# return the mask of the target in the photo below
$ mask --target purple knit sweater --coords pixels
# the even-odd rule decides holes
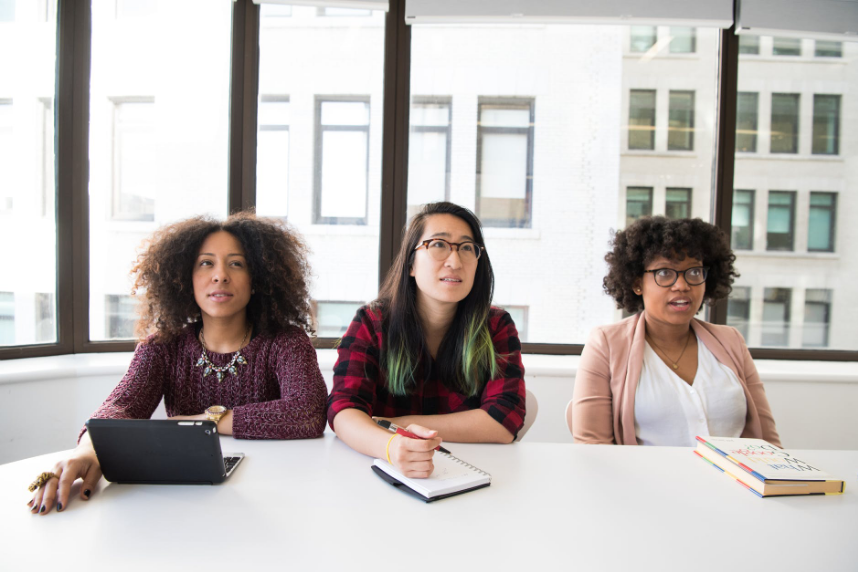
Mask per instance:
[[[233,437],[245,439],[290,439],[319,437],[323,433],[326,422],[326,387],[319,369],[315,351],[307,335],[296,326],[275,336],[257,335],[241,352],[249,364],[237,366],[237,376],[225,374],[222,382],[218,382],[215,373],[203,378],[203,368],[195,366],[202,353],[202,348],[192,328],[188,332],[168,343],[154,343],[150,340],[138,345],[128,370],[119,384],[91,417],[96,418],[125,419],[149,419],[163,397],[168,416],[201,414],[211,405],[222,405],[233,411]],[[233,354],[207,353],[211,362],[220,367],[229,363]]]

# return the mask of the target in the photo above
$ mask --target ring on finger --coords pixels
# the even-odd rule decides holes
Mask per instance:
[[[55,478],[59,479],[59,476],[52,472],[43,472],[29,485],[28,490],[32,492],[43,487],[50,479]]]

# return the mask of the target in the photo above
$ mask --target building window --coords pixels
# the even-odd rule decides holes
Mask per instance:
[[[0,292],[0,346],[7,346],[15,344],[15,314],[14,293],[10,292]]]
[[[154,220],[155,197],[157,190],[157,181],[154,175],[156,162],[155,113],[155,100],[151,96],[141,98],[114,98],[113,127],[113,170],[112,215],[114,219],[148,221]]]
[[[485,227],[530,227],[531,217],[534,140],[534,101],[525,99],[500,99],[480,98],[477,152],[477,179],[476,183],[477,213]]]
[[[626,194],[626,228],[636,220],[644,216],[649,216],[652,214],[653,192],[653,187],[628,187]]]
[[[35,341],[38,343],[51,343],[56,342],[57,335],[56,328],[54,295],[51,293],[35,293]]]
[[[839,124],[841,95],[828,95],[814,94],[812,153],[817,154],[837,155],[839,151]]]
[[[670,27],[670,33],[671,39],[669,49],[670,53],[696,53],[696,28],[692,27]]]
[[[41,213],[43,217],[53,215],[56,191],[55,182],[54,121],[53,110],[53,98],[40,98],[41,108],[41,121],[40,164]]]
[[[727,321],[727,325],[734,327],[740,332],[747,343],[749,333],[751,294],[751,287],[738,287],[734,286],[728,300]]]
[[[629,130],[628,135],[628,143],[629,149],[653,150],[655,138],[655,110],[656,90],[630,90]]]
[[[497,306],[508,312],[514,323],[518,334],[519,340],[523,343],[527,343],[527,327],[529,306],[516,305],[494,304]]]
[[[836,212],[837,204],[837,193],[823,192],[810,192],[810,200],[808,230],[808,251],[834,252],[835,243]]]
[[[656,41],[657,30],[655,26],[630,26],[630,52],[637,53],[645,53],[655,45]]]
[[[767,250],[778,250],[793,251],[794,245],[795,191],[769,191],[768,197],[767,240]]]
[[[759,36],[749,35],[739,35],[739,53],[745,55],[759,55],[760,51],[760,43]]]
[[[764,288],[763,317],[761,342],[762,346],[787,346],[789,341],[790,306],[791,300],[791,289],[787,288]]]
[[[370,97],[317,97],[316,102],[315,191],[315,214],[314,219],[317,224],[342,224],[367,225],[369,169]]]
[[[758,113],[758,93],[752,92],[738,92],[737,97],[736,152],[757,152]]]
[[[256,178],[256,208],[258,213],[267,216],[287,217],[288,211],[290,131],[290,96],[280,95],[262,95],[260,99],[258,111],[257,165]]]
[[[829,329],[832,291],[827,289],[807,289],[805,297],[804,319],[802,337],[802,347],[827,347],[829,343]]]
[[[0,157],[4,162],[4,168],[0,168],[0,214],[12,212],[13,206],[13,190],[15,186],[15,178],[11,163],[6,166],[5,162],[13,157],[15,148],[13,126],[13,99],[0,99]],[[14,4],[13,6],[13,18],[14,16]]]
[[[16,0],[0,0],[0,22],[15,22],[16,18]]]
[[[368,9],[343,8],[339,7],[319,7],[317,10],[317,16],[324,17],[367,17],[372,16],[372,10]]]
[[[452,107],[450,98],[428,97],[416,97],[412,101],[410,115],[410,125],[408,179],[408,189],[409,217],[416,213],[422,204],[448,200],[450,195],[451,143],[451,129]]]
[[[842,57],[843,42],[833,41],[815,40],[815,57],[831,57],[838,58]]]
[[[731,245],[733,249],[748,250],[753,250],[754,224],[754,206],[755,192],[752,190],[734,190],[731,226]]]
[[[668,150],[674,150],[689,151],[693,150],[694,118],[694,103],[695,93],[691,91],[675,91],[671,90],[669,96]]]
[[[134,330],[138,317],[136,310],[136,301],[133,296],[125,295],[105,295],[105,330],[107,339],[130,339],[134,338],[135,334]]]
[[[772,98],[771,125],[771,134],[770,153],[798,153],[799,101],[799,94],[783,94],[773,93]]]
[[[316,336],[322,338],[341,338],[346,332],[359,307],[364,304],[360,302],[330,301],[314,301],[312,304],[314,312]]]
[[[667,188],[665,200],[665,217],[672,219],[682,219],[689,218],[691,214],[691,203],[692,189],[688,188]]]
[[[773,40],[773,55],[778,56],[801,56],[801,39],[794,38],[774,37]]]

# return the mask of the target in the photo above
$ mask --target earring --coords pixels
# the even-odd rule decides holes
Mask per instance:
[[[251,293],[252,295],[255,294],[255,289],[252,289]]]
[[[638,295],[642,294],[641,293],[641,290],[639,289],[634,289],[634,292]]]

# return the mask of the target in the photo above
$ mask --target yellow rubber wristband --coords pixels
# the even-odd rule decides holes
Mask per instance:
[[[386,454],[388,463],[392,465],[392,461],[391,461],[389,448],[392,441],[392,440],[398,435],[394,433],[390,438],[387,443],[386,450]]]

